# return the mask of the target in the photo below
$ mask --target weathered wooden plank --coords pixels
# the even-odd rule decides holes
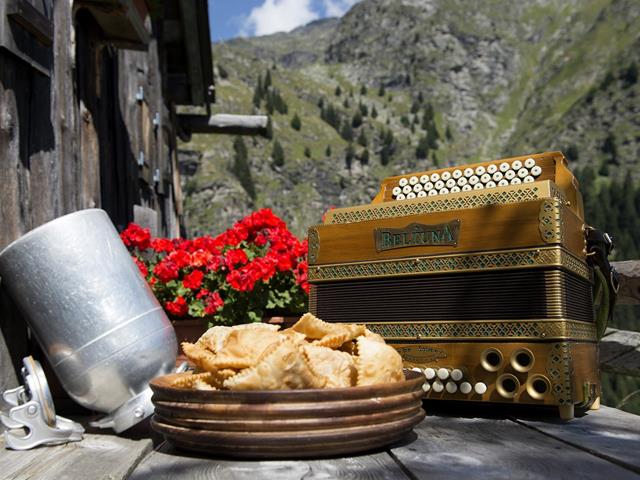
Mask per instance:
[[[640,304],[640,260],[630,260],[628,261],[612,262],[612,264],[617,270],[619,275],[620,287],[618,292],[617,301],[618,304]]]
[[[179,114],[178,119],[184,130],[190,133],[209,133],[243,135],[265,135],[269,117],[265,115],[248,115],[216,114],[211,116],[192,114]]]
[[[519,422],[571,445],[577,447],[614,462],[640,473],[640,455],[638,449],[640,445],[640,417],[620,410],[603,406],[600,410],[590,411],[584,416],[570,422],[552,421],[542,421],[530,419],[520,419]],[[610,478],[618,478],[614,476]]]
[[[640,376],[640,332],[628,331],[612,329],[608,329],[605,335],[601,340],[599,348],[600,354],[600,366],[603,371],[622,374]]]
[[[126,478],[137,465],[152,449],[152,440],[131,440],[111,435],[86,434],[81,442],[74,442],[58,446],[48,446],[25,451],[13,451],[4,449],[4,440],[0,438],[0,477],[16,480],[29,479],[50,480],[73,480],[85,478],[117,480]]]
[[[150,478],[157,480],[171,479],[175,480],[199,478],[216,479],[243,479],[250,480],[264,478],[283,480],[296,479],[340,478],[361,479],[398,479],[407,478],[399,467],[388,454],[383,452],[367,455],[328,459],[300,461],[238,461],[197,457],[173,448],[165,442],[158,451],[151,454],[137,467],[131,476],[130,480],[144,480]]]
[[[415,430],[417,438],[414,442],[391,449],[391,453],[417,478],[441,479],[461,478],[520,479],[562,479],[639,478],[634,473],[591,454],[507,419],[493,418],[465,418],[445,416],[428,416]]]

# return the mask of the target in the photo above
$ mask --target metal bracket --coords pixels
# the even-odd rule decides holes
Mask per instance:
[[[39,363],[30,356],[24,358],[22,373],[25,385],[5,391],[3,395],[4,401],[11,406],[8,413],[4,412],[0,413],[0,419],[6,430],[4,434],[6,448],[17,450],[26,450],[41,445],[52,445],[81,440],[84,429],[81,425],[71,420],[56,415],[46,378]]]

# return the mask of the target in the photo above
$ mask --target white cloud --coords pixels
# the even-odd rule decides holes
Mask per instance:
[[[252,9],[245,21],[240,32],[244,35],[267,35],[272,33],[291,30],[319,18],[319,14],[311,8],[311,0],[265,0],[261,5]]]
[[[325,16],[330,17],[340,17],[346,13],[353,5],[360,0],[322,0],[323,2],[325,12]]]

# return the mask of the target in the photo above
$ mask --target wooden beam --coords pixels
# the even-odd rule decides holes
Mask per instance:
[[[605,336],[601,339],[599,349],[599,358],[601,370],[605,372],[636,376],[640,376],[640,332],[620,330],[610,328],[606,331]]]
[[[613,262],[612,264],[617,270],[619,275],[620,287],[618,292],[617,303],[625,305],[635,305],[640,304],[640,260],[631,260],[627,261]]]
[[[191,133],[227,134],[236,135],[265,135],[268,122],[268,116],[264,115],[245,115],[217,114],[210,116],[202,115],[182,114],[178,116],[179,123],[185,131]]]
[[[205,95],[207,86],[203,85],[203,74],[201,64],[201,46],[199,41],[197,8],[195,0],[183,0],[178,2],[180,9],[183,26],[183,37],[185,49],[187,68],[191,93],[191,104],[196,105],[204,104],[206,99]]]

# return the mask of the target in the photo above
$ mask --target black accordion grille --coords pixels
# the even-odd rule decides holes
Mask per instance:
[[[432,276],[357,280],[316,284],[312,286],[310,297],[310,311],[325,321],[354,322],[475,320],[564,319],[593,322],[593,305],[591,285],[588,281],[561,270],[528,269],[515,271],[500,271]]]

